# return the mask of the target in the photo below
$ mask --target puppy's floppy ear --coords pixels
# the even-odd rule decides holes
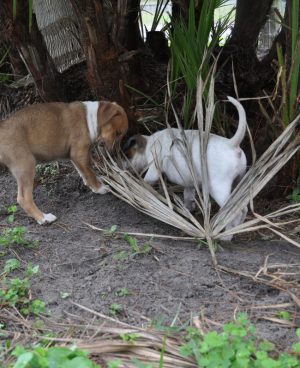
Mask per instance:
[[[106,125],[106,124],[110,122],[110,121],[114,116],[119,114],[119,106],[115,103],[105,101],[101,101],[100,104],[98,112],[98,120],[101,128],[102,127]]]

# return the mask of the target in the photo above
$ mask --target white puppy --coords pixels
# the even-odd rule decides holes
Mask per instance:
[[[195,208],[195,192],[194,183],[190,168],[187,159],[186,150],[180,130],[172,128],[156,132],[150,136],[138,135],[129,138],[124,147],[124,151],[131,165],[136,171],[141,172],[148,167],[144,180],[151,185],[155,183],[159,180],[159,170],[166,175],[169,181],[184,187],[184,204],[187,209],[192,210]],[[240,180],[246,170],[246,158],[244,153],[240,146],[245,134],[246,128],[246,117],[244,108],[235,98],[228,97],[229,101],[236,106],[239,116],[239,124],[235,135],[230,139],[225,138],[214,134],[210,134],[207,150],[207,161],[209,180],[209,188],[210,194],[220,207],[224,206],[232,190],[233,183]],[[196,176],[197,184],[201,184],[201,174],[200,143],[198,130],[185,130],[187,145],[191,155],[192,163]],[[247,207],[241,211],[225,229],[229,229],[242,223],[245,219],[247,212]],[[225,240],[231,240],[232,236],[228,236]],[[128,162],[125,166],[128,168]]]

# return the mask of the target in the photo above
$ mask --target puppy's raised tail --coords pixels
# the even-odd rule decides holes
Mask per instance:
[[[241,103],[234,98],[229,96],[227,96],[228,100],[237,108],[239,117],[239,122],[237,130],[234,136],[230,139],[230,143],[231,143],[233,147],[239,147],[245,135],[247,123],[245,111]]]

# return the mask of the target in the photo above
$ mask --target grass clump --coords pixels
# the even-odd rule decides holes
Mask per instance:
[[[25,277],[12,277],[12,272],[20,268],[20,262],[16,259],[10,259],[5,263],[4,271],[2,279],[0,283],[0,307],[5,307],[5,306],[18,308],[19,312],[26,316],[30,314],[34,315],[38,315],[41,313],[45,313],[46,311],[45,303],[38,299],[30,299],[30,281],[33,275],[37,274],[39,270],[39,266],[33,266],[32,264],[28,264],[25,273]]]
[[[77,367],[86,368],[99,368],[100,366],[94,363],[87,357],[88,353],[78,349],[77,348],[55,347],[46,348],[42,347],[38,347],[32,350],[28,350],[24,348],[19,346],[13,351],[12,355],[16,357],[17,361],[10,367],[17,368],[28,368],[32,367],[41,368],[55,367],[60,368],[73,368]]]
[[[96,339],[78,342],[79,351],[76,347],[36,347],[32,349],[25,349],[19,346],[12,352],[15,362],[11,368],[45,368],[56,367],[67,368],[71,367],[96,368],[103,367],[116,368],[120,367],[153,368],[193,367],[204,368],[300,368],[300,341],[289,348],[287,352],[279,353],[273,343],[258,338],[255,327],[249,321],[246,314],[240,314],[234,322],[229,322],[224,325],[222,331],[211,331],[206,333],[195,327],[189,327],[182,329],[169,329],[167,333],[162,333],[157,330],[146,330],[139,328],[139,330],[124,328],[114,328],[108,327],[106,331],[102,331],[102,337]],[[104,366],[98,365],[88,358],[88,353],[93,354],[93,359],[103,362]],[[300,328],[296,332],[300,339]]]
[[[246,314],[240,314],[236,321],[227,323],[223,328],[221,333],[214,331],[210,332],[203,336],[198,329],[193,328],[188,330],[187,343],[181,349],[182,354],[186,356],[193,356],[197,362],[197,366],[203,368],[285,368],[300,367],[300,362],[298,358],[300,350],[300,342],[292,347],[292,353],[284,353],[276,354],[274,344],[268,341],[260,341],[257,337],[255,327],[248,320]],[[300,338],[300,329],[298,329],[297,334]]]
[[[3,229],[0,235],[0,251],[6,253],[2,250],[14,245],[21,245],[29,247],[34,247],[38,245],[38,241],[30,241],[26,239],[26,227],[22,226],[14,226],[8,227]],[[7,208],[8,214],[7,221],[9,224],[13,224],[15,220],[15,216],[17,211],[17,205],[13,205]]]

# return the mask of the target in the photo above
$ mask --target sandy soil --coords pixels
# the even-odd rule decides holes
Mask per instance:
[[[119,231],[178,235],[182,235],[176,230],[138,212],[122,201],[109,194],[103,196],[94,194],[84,187],[75,171],[61,166],[58,173],[41,179],[35,190],[35,198],[38,205],[46,212],[50,212],[58,216],[58,222],[49,226],[41,227],[25,216],[22,210],[17,212],[15,226],[26,226],[28,239],[39,239],[39,245],[37,249],[14,246],[0,262],[1,268],[7,258],[17,255],[24,263],[31,262],[39,265],[41,271],[33,283],[32,291],[34,296],[44,300],[54,316],[61,317],[69,315],[75,307],[69,302],[71,300],[105,314],[109,314],[113,303],[119,304],[122,310],[116,315],[119,319],[135,325],[145,325],[154,320],[167,325],[177,316],[177,324],[187,323],[192,316],[201,314],[208,320],[221,323],[233,318],[237,311],[246,311],[253,322],[257,324],[260,335],[274,341],[283,348],[294,340],[295,330],[279,323],[271,322],[268,318],[276,317],[277,312],[283,308],[273,306],[284,303],[291,303],[289,310],[293,319],[293,325],[299,325],[299,314],[288,292],[237,274],[221,272],[212,267],[209,251],[204,247],[199,248],[196,242],[138,238],[138,243],[141,247],[147,243],[152,247],[146,254],[134,254],[122,235],[111,236],[92,230],[84,222],[107,229],[116,224]],[[272,239],[264,240],[256,234],[250,237],[238,238],[228,244],[223,244],[217,255],[220,264],[240,271],[257,272],[268,257],[268,264],[283,264],[300,263],[300,250],[280,240]],[[16,185],[12,177],[3,170],[0,174],[0,229],[7,226],[7,207],[16,202]],[[61,293],[70,293],[69,298],[63,299]]]

